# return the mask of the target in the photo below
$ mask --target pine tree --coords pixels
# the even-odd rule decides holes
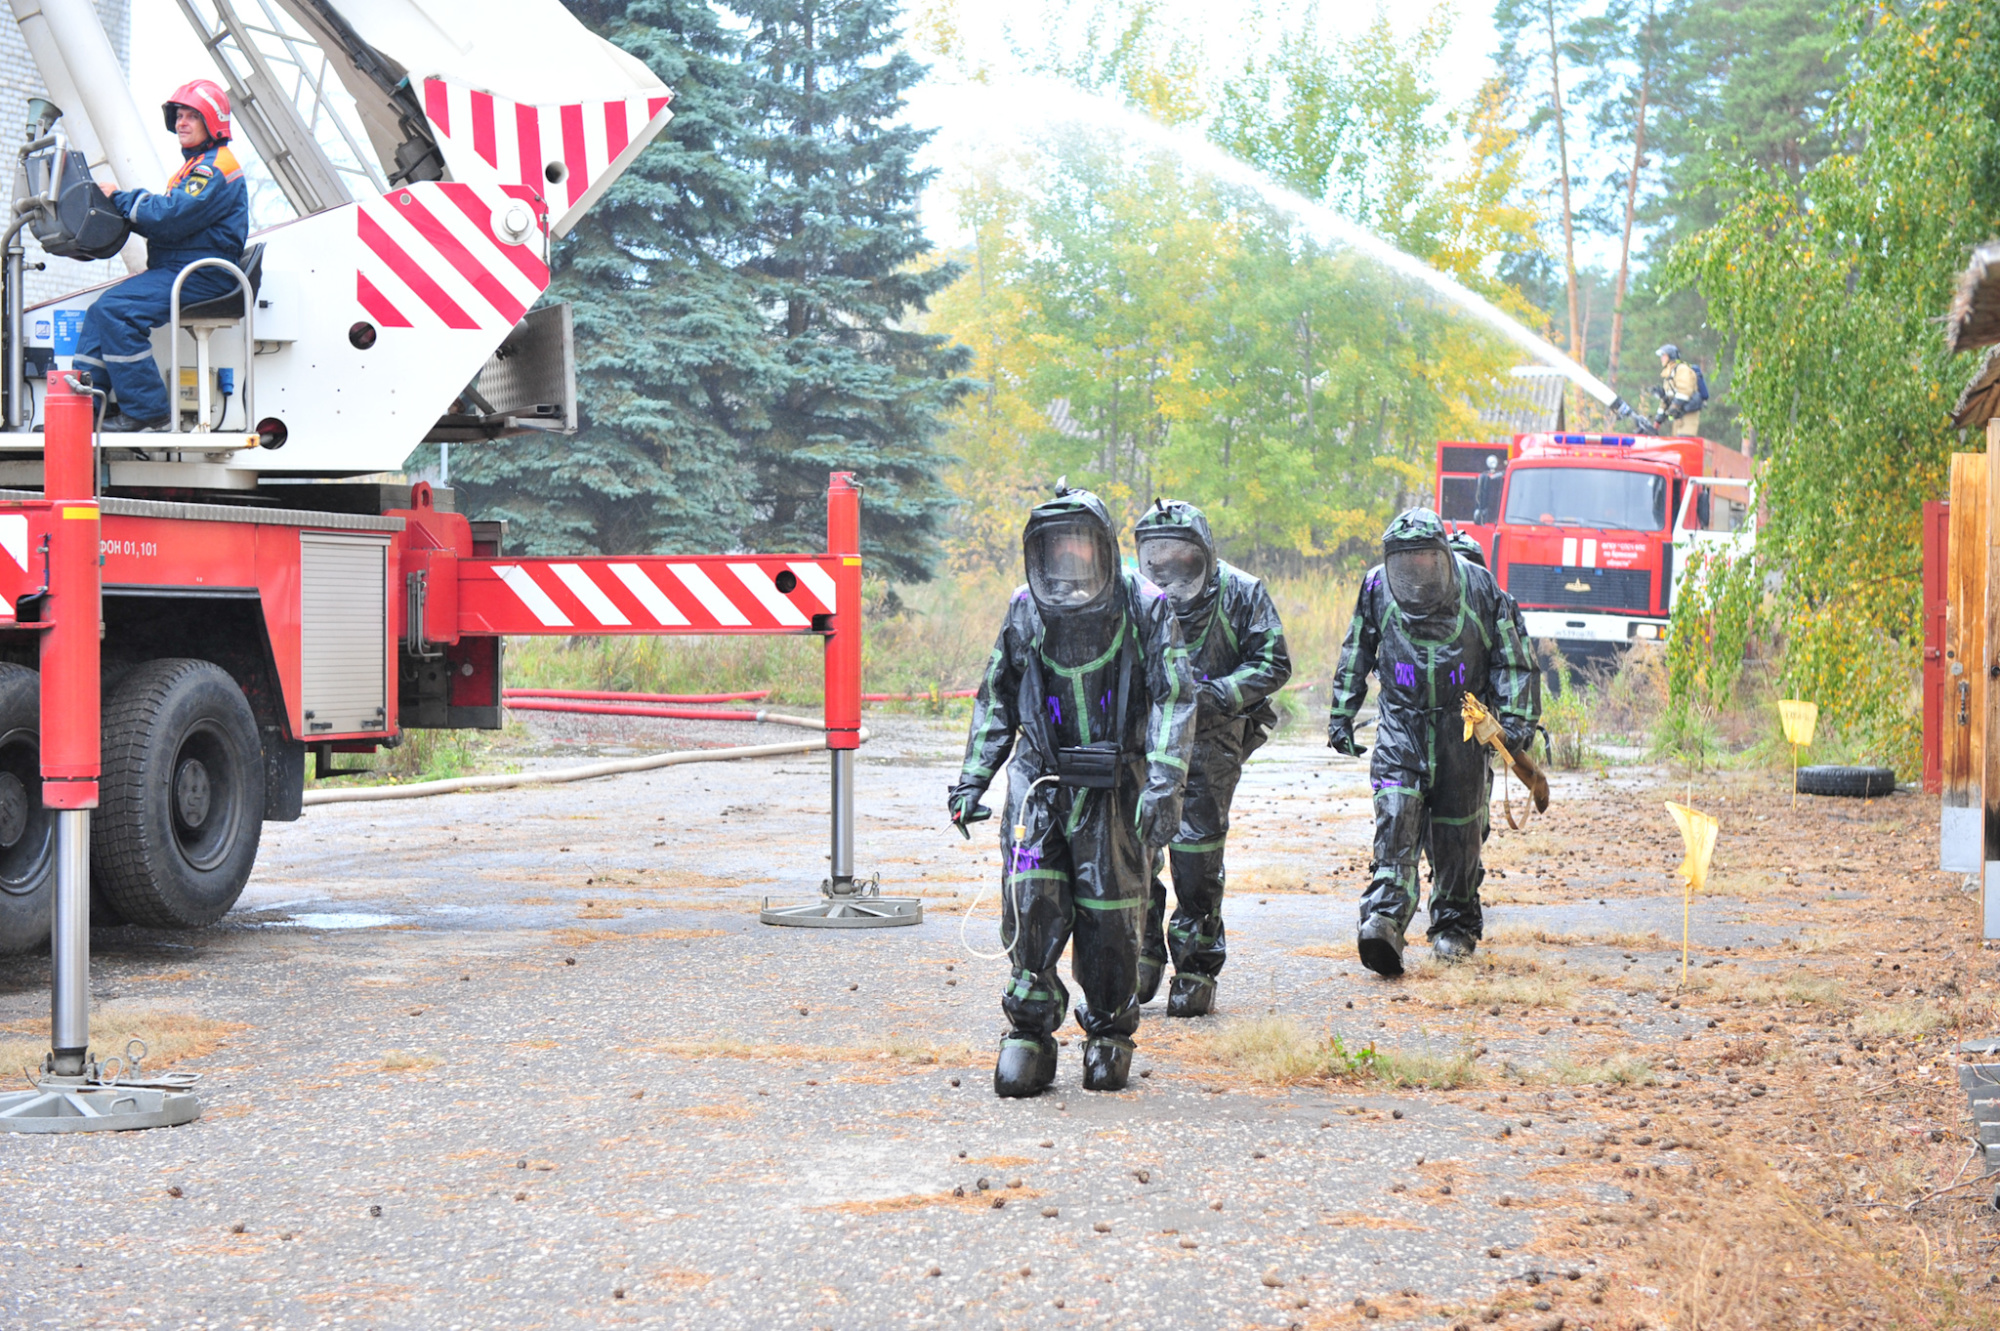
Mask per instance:
[[[510,519],[509,547],[524,553],[710,552],[738,548],[752,517],[752,470],[744,441],[764,427],[764,407],[786,382],[756,307],[754,284],[734,270],[749,250],[754,178],[736,163],[748,90],[736,46],[707,0],[566,0],[578,18],[646,63],[674,91],[673,120],[557,248],[549,299],[573,302],[581,427],[574,437],[525,436],[455,449],[453,472],[464,512]]]
[[[754,213],[759,252],[739,269],[757,283],[770,337],[784,362],[787,380],[768,407],[769,429],[758,438],[753,547],[816,550],[824,540],[824,493],[829,470],[854,470],[864,485],[863,549],[894,579],[929,578],[949,497],[941,483],[943,413],[968,390],[969,349],[911,329],[910,321],[962,271],[955,262],[922,266],[929,247],[918,218],[918,197],[933,175],[914,162],[930,131],[890,124],[925,68],[900,51],[891,0],[733,0],[750,25],[744,59],[753,79],[750,141],[745,155],[761,176]]]

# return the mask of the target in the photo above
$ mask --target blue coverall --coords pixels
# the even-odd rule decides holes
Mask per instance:
[[[129,418],[149,423],[166,421],[171,403],[151,348],[150,331],[169,322],[171,288],[180,270],[200,258],[217,257],[241,264],[249,223],[247,188],[241,169],[226,143],[211,141],[198,148],[183,148],[184,163],[170,180],[164,193],[128,189],[110,196],[148,243],[148,268],[107,290],[87,311],[73,360],[102,384],[107,378],[118,407]],[[190,276],[182,289],[182,308],[235,291],[236,280],[223,269],[205,268]]]

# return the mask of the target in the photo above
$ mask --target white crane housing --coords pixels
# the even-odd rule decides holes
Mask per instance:
[[[215,332],[210,376],[229,368],[244,404],[204,430],[108,441],[112,486],[252,490],[264,479],[355,476],[399,469],[417,444],[576,427],[567,308],[530,309],[549,285],[549,241],[566,234],[668,122],[670,92],[640,61],[584,28],[557,0],[177,0],[231,94],[235,119],[298,216],[252,234],[244,265],[258,284],[252,320]],[[167,171],[89,0],[10,0],[72,145],[123,188],[161,188]],[[16,356],[25,357],[30,376],[67,363],[81,319],[103,285],[28,309]],[[21,410],[18,431],[0,438],[0,485],[40,485],[38,415]],[[165,328],[153,335],[162,373],[176,360]],[[183,332],[179,364],[190,365],[193,339]],[[184,399],[194,371],[182,369]]]

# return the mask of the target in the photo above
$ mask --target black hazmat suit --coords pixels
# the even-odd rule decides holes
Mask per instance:
[[[1539,720],[1535,668],[1515,610],[1486,569],[1450,552],[1442,519],[1419,508],[1400,515],[1384,534],[1385,560],[1365,575],[1336,669],[1328,742],[1343,752],[1358,752],[1352,732],[1371,671],[1378,678],[1378,738],[1370,768],[1376,823],[1371,881],[1361,901],[1363,960],[1387,974],[1400,973],[1402,935],[1418,906],[1418,853],[1428,843],[1431,864],[1430,935],[1475,940],[1481,936],[1481,848],[1488,830],[1488,751],[1465,737],[1460,700],[1468,689],[1500,720],[1510,750],[1524,751]],[[1391,571],[1410,556],[1423,559],[1443,576],[1428,586],[1393,588]],[[1393,926],[1393,961],[1369,953],[1374,916]]]
[[[948,798],[955,823],[976,820],[979,800],[1004,762],[1009,782],[1000,836],[1003,861],[1001,932],[1013,969],[1001,1002],[1010,1024],[995,1082],[1001,1095],[1034,1094],[1053,1079],[1056,1031],[1064,1021],[1070,997],[1056,967],[1074,933],[1073,976],[1083,991],[1076,1017],[1086,1036],[1084,1085],[1095,1090],[1122,1086],[1140,1014],[1135,992],[1150,856],[1176,832],[1194,732],[1195,691],[1173,609],[1157,588],[1119,567],[1116,534],[1101,501],[1088,491],[1060,490],[1056,498],[1033,509],[1023,537],[1030,582],[1015,592],[977,695],[962,771]],[[1050,550],[1063,541],[1089,543],[1097,582],[1066,581]],[[1026,1082],[1008,1075],[1010,1050],[1034,1050],[1042,1065]]]
[[[1173,880],[1175,905],[1170,922],[1166,915],[1167,891],[1156,856],[1140,968],[1140,1002],[1151,1001],[1169,956],[1176,972],[1169,1015],[1197,1015],[1212,1010],[1215,980],[1227,958],[1222,906],[1225,889],[1224,855],[1231,803],[1245,760],[1264,742],[1277,719],[1269,700],[1290,678],[1291,666],[1280,617],[1262,581],[1217,559],[1211,530],[1201,510],[1184,502],[1162,502],[1146,513],[1135,529],[1141,572],[1165,591],[1175,609],[1195,681],[1199,714],[1178,831],[1165,856]]]

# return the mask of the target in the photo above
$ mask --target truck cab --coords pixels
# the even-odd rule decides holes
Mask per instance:
[[[1634,642],[1665,640],[1678,584],[1694,548],[1712,543],[1739,547],[1749,539],[1751,459],[1704,438],[1566,434],[1518,434],[1506,447],[1452,442],[1438,446],[1438,492],[1441,515],[1479,542],[1500,585],[1518,601],[1531,637],[1553,639],[1571,660],[1614,655]]]

